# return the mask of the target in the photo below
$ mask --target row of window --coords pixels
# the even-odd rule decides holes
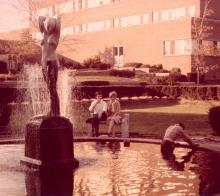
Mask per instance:
[[[39,9],[35,11],[32,11],[32,17],[39,16],[51,16],[60,14],[69,13],[83,9],[95,7],[102,5],[110,4],[113,0],[71,0],[73,1],[69,1],[45,8]],[[179,19],[185,17],[192,17],[196,15],[196,11],[195,6],[191,6],[187,7],[184,7],[172,9],[157,11],[153,12],[153,16],[152,18],[153,22],[164,21],[174,20]],[[116,0],[119,1],[121,0]]]
[[[153,22],[166,21],[175,20],[186,17],[192,17],[196,15],[196,11],[195,6],[188,6],[190,7],[186,7],[171,9],[165,10],[154,12],[153,13]]]
[[[54,6],[51,6],[46,8],[42,8],[35,11],[32,11],[32,16],[37,16],[35,15],[42,16],[51,16],[59,14],[70,13],[74,11],[77,11],[81,9],[91,8],[99,6],[104,5],[110,4],[112,2],[125,1],[123,0],[70,0],[72,1],[67,1],[63,3],[58,4]]]
[[[163,46],[163,54],[167,56],[176,55],[182,55],[197,54],[201,54],[209,56],[220,56],[220,41],[201,40],[198,44],[197,42],[197,40],[191,39],[180,39],[176,40],[168,40],[164,41]],[[198,51],[198,48],[200,48],[200,51]],[[200,47],[197,45],[200,44]]]
[[[146,14],[129,16],[118,18],[112,19],[114,20],[109,20],[93,22],[85,24],[80,25],[76,25],[63,28],[62,27],[61,36],[71,35],[75,35],[81,33],[88,32],[92,32],[104,30],[107,30],[111,28],[125,27],[144,24],[150,23],[149,22],[152,17],[150,16],[152,15],[148,13]],[[41,39],[41,36],[38,34],[40,33],[34,33],[33,38],[37,39]],[[154,12],[153,15],[153,21],[155,20],[154,16]],[[193,10],[191,8],[191,7],[189,9]],[[182,15],[182,16],[186,17],[183,15]],[[173,9],[176,10],[178,9]]]
[[[111,28],[125,27],[143,24],[147,24],[149,20],[149,15],[147,14],[142,14],[144,15],[139,15],[129,16],[118,18],[112,20],[108,20],[93,22],[85,24],[80,25],[76,25],[62,28],[61,32],[61,36],[74,35],[75,35],[86,32],[94,32],[103,30],[107,30]],[[36,39],[40,39],[42,38],[40,32],[34,32],[33,34],[33,38]]]

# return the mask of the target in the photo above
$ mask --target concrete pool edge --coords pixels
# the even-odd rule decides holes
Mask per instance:
[[[122,138],[102,137],[74,137],[73,140],[73,142],[117,142],[123,142],[128,141],[131,143],[142,143],[157,144],[161,144],[161,139],[141,138]],[[195,150],[209,151],[214,152],[220,154],[220,143],[218,142],[204,141],[204,139],[194,139],[195,143],[199,144],[199,146],[195,148],[197,149]],[[0,139],[0,145],[20,144],[24,144],[25,140],[22,138],[18,138],[16,139],[12,138],[9,138],[5,139]],[[189,145],[187,143],[183,142],[176,142],[176,147],[190,148],[189,147]]]

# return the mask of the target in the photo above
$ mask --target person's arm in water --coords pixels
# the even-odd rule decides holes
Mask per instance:
[[[189,144],[191,148],[195,148],[193,147],[197,146],[188,135],[189,134],[186,134],[184,130],[181,130],[182,137],[184,141],[185,141]]]

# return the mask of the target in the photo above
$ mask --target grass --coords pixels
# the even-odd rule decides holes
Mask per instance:
[[[208,118],[207,113],[209,109],[212,105],[209,103],[194,102],[181,104],[175,100],[167,100],[164,99],[160,100],[151,100],[133,101],[121,102],[122,108],[122,113],[130,113],[130,132],[135,132],[150,137],[158,138],[162,138],[165,130],[169,125],[181,122],[185,124],[188,134],[192,136],[207,136],[212,134],[211,128],[208,122]],[[101,132],[106,132],[107,128],[107,125],[101,125]],[[116,128],[119,132],[120,127]]]

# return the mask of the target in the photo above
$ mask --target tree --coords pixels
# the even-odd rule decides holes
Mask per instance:
[[[38,7],[39,2],[35,1],[25,0],[19,0],[13,1],[15,0],[9,0],[14,8],[20,12],[23,12],[26,16],[25,20],[29,21],[29,25],[30,31],[29,29],[30,36],[33,31],[35,32],[39,32],[38,21],[39,14],[40,14],[37,9]],[[76,46],[83,43],[83,40],[77,39],[72,36],[64,35],[66,36],[61,36],[60,39],[57,51],[63,54],[64,54],[67,48],[69,51],[73,51],[76,50]],[[57,10],[54,6],[52,9],[52,15],[57,15],[61,16],[61,21],[64,14],[59,11],[60,8],[61,11],[63,9],[65,5],[64,4],[60,4],[58,9]],[[47,0],[47,4],[49,5],[53,5],[57,3],[57,1],[55,0]],[[33,38],[35,42],[39,45],[39,40]],[[72,21],[72,17],[69,17],[68,20]],[[51,13],[49,15],[49,13],[45,16],[49,16]]]
[[[207,51],[202,42],[202,41],[210,35],[213,28],[207,20],[207,18],[213,14],[213,11],[214,10],[210,9],[210,5],[212,2],[212,0],[204,0],[204,9],[202,14],[200,18],[193,18],[192,25],[192,34],[195,46],[193,50],[193,55],[194,65],[196,69],[197,77],[197,84],[200,84],[200,79],[201,75],[205,73],[207,69],[205,62],[205,56]]]
[[[14,47],[15,53],[19,55],[20,59],[22,62],[23,63],[35,63],[40,61],[40,48],[36,43],[34,39],[33,41],[32,35],[31,35],[29,30],[27,29],[28,30],[24,30],[21,35],[21,41],[19,41],[17,45]]]

